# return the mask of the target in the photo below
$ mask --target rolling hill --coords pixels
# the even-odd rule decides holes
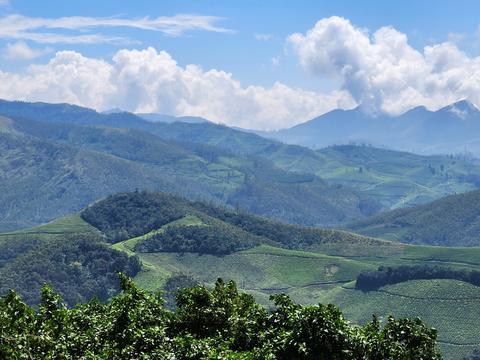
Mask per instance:
[[[413,317],[418,316],[439,330],[439,344],[446,359],[461,359],[480,346],[480,338],[475,330],[477,326],[476,308],[480,297],[480,288],[457,280],[414,280],[385,286],[375,291],[364,292],[354,288],[355,279],[361,272],[375,270],[378,266],[435,265],[461,270],[480,270],[480,248],[452,248],[409,245],[356,235],[348,232],[283,224],[243,212],[220,208],[204,202],[195,202],[162,193],[133,192],[114,195],[93,203],[79,214],[58,220],[40,227],[0,235],[0,245],[9,243],[10,252],[5,252],[0,263],[0,274],[7,282],[1,283],[3,291],[13,284],[32,301],[34,293],[44,281],[52,282],[68,300],[80,298],[87,291],[101,291],[97,286],[88,288],[83,276],[89,271],[95,284],[105,284],[111,294],[115,293],[115,283],[109,280],[114,269],[98,267],[107,256],[115,258],[123,253],[131,259],[129,264],[121,257],[111,263],[135,272],[134,281],[143,288],[154,291],[163,289],[165,285],[187,279],[189,283],[202,283],[212,287],[218,277],[235,280],[241,289],[255,296],[257,300],[266,305],[271,294],[286,293],[295,301],[306,304],[331,302],[340,306],[350,319],[362,323],[375,313],[383,319],[390,314]],[[27,283],[12,274],[29,274]],[[45,271],[36,265],[41,262],[50,264]],[[69,239],[66,246],[59,246],[59,239]],[[134,258],[139,260],[142,269],[136,270]],[[63,257],[59,257],[56,247],[62,250]],[[65,262],[56,263],[57,259],[69,259]],[[97,275],[93,269],[104,269]],[[82,249],[84,256],[79,256],[78,249]]]
[[[448,196],[430,203],[384,213],[353,224],[348,227],[352,230],[359,233],[407,243],[411,243],[446,246],[480,246],[480,191],[476,190],[462,194]]]

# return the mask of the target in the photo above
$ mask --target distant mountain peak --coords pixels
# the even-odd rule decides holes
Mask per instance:
[[[474,104],[469,101],[465,99],[460,101],[459,101],[449,105],[439,110],[441,111],[443,110],[451,113],[462,119],[464,119],[470,116],[479,112],[479,110]]]

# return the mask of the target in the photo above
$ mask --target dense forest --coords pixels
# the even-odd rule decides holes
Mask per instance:
[[[436,330],[427,327],[418,319],[397,319],[390,317],[382,326],[376,318],[364,326],[352,326],[343,316],[340,310],[332,305],[301,306],[294,303],[285,295],[271,296],[275,307],[269,311],[255,303],[253,297],[238,292],[235,283],[218,280],[213,290],[200,286],[180,290],[176,297],[177,307],[173,312],[165,308],[162,298],[157,294],[148,293],[137,288],[129,278],[121,277],[123,292],[106,303],[93,299],[88,303],[69,309],[64,306],[60,297],[47,285],[42,288],[41,302],[38,310],[28,307],[14,291],[0,299],[0,358],[5,359],[160,359],[235,359],[252,360],[277,359],[281,360],[304,359],[354,360],[359,359],[385,360],[432,359],[441,359],[436,349]]]
[[[261,239],[247,232],[225,223],[213,220],[206,224],[189,226],[169,226],[163,231],[157,233],[138,243],[135,247],[135,251],[144,252],[195,252],[203,254],[224,255],[250,248],[261,243]]]
[[[101,231],[106,235],[108,241],[113,243],[145,234],[153,230],[158,229],[164,225],[185,216],[185,200],[181,198],[160,193],[135,192],[131,193],[125,193],[111,196],[86,208],[81,214],[83,219]]]
[[[399,267],[380,266],[377,271],[373,271],[363,272],[358,275],[356,282],[356,288],[360,290],[367,291],[375,290],[386,285],[400,283],[405,281],[414,280],[437,279],[449,279],[458,280],[470,283],[480,287],[480,271],[461,269],[455,269],[443,266],[425,266],[427,265],[417,266],[404,265]]]
[[[76,236],[65,236],[61,238],[42,241],[33,236],[31,241],[27,241],[29,248],[20,248],[17,244],[22,244],[27,237],[0,243],[0,250],[10,248],[10,244],[19,251],[4,266],[0,267],[0,295],[4,295],[11,289],[16,289],[27,304],[38,304],[41,286],[46,283],[52,284],[70,306],[87,301],[94,296],[104,301],[119,292],[119,284],[117,272],[121,271],[130,276],[134,276],[140,271],[141,265],[137,257],[129,257],[125,254],[112,249],[95,237],[83,234]]]

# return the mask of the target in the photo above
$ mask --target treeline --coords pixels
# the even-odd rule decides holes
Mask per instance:
[[[412,280],[445,279],[460,280],[480,287],[480,271],[461,269],[454,269],[449,267],[439,266],[428,266],[424,265],[418,266],[413,266],[403,265],[405,266],[391,267],[380,266],[377,271],[373,271],[363,272],[358,275],[356,281],[356,288],[363,291],[367,291],[376,290],[385,285],[394,284]]]
[[[355,326],[345,320],[340,310],[332,305],[301,306],[294,303],[285,295],[272,296],[275,308],[270,312],[255,302],[252,296],[239,293],[233,281],[226,284],[219,280],[211,291],[202,286],[181,290],[177,296],[177,308],[173,312],[166,309],[160,296],[139,290],[129,278],[122,278],[122,292],[107,303],[101,303],[97,299],[69,310],[62,303],[60,297],[47,286],[42,289],[41,303],[38,312],[27,306],[14,291],[0,300],[0,359],[166,359],[189,360],[198,359],[263,360],[267,359],[288,360],[318,359],[341,360],[369,359],[373,360],[442,359],[436,349],[436,330],[427,327],[418,319],[396,319],[390,316],[383,327],[376,318],[364,326]]]
[[[52,284],[70,306],[88,301],[94,296],[103,301],[118,293],[120,289],[117,272],[122,272],[134,277],[142,267],[137,257],[130,257],[123,253],[112,249],[96,237],[84,234],[79,236],[64,237],[41,242],[22,253],[18,253],[17,256],[0,268],[0,295],[5,295],[10,289],[15,288],[28,304],[38,304],[40,300],[40,290],[44,283]],[[4,245],[19,243],[23,241],[23,236],[15,241],[13,239]]]

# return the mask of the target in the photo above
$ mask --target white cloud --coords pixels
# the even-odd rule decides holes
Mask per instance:
[[[207,16],[183,14],[173,16],[167,17],[129,19],[116,17],[100,18],[75,16],[49,19],[45,18],[36,18],[19,15],[10,15],[0,18],[0,38],[7,39],[26,40],[44,43],[65,43],[69,44],[90,43],[127,43],[132,41],[123,37],[103,35],[99,33],[84,33],[98,28],[113,28],[124,27],[159,32],[171,36],[180,36],[190,31],[199,30],[214,32],[231,32],[231,30],[217,26],[216,23],[223,18],[212,16]],[[58,30],[80,31],[80,34],[66,34],[58,33]]]
[[[229,73],[215,69],[205,70],[196,65],[179,66],[167,52],[158,52],[152,47],[142,50],[119,50],[110,62],[103,60],[85,57],[74,51],[59,51],[47,64],[31,66],[27,74],[0,72],[0,98],[53,102],[67,102],[102,110],[116,107],[136,112],[156,112],[177,115],[191,115],[202,116],[217,122],[250,128],[273,129],[293,125],[335,108],[350,108],[355,104],[349,94],[344,91],[322,94],[290,87],[278,82],[269,88],[258,86],[244,86]]]
[[[22,41],[19,41],[14,43],[8,43],[5,48],[3,52],[3,57],[12,60],[29,60],[43,56],[54,51],[52,48],[35,49],[30,47],[28,44]]]
[[[264,42],[269,41],[273,39],[273,35],[271,34],[254,34],[254,38],[258,41],[262,41]]]
[[[339,17],[330,17],[318,21],[315,26],[304,34],[294,33],[288,39],[301,64],[309,71],[315,74],[340,78],[343,83],[342,89],[349,92],[357,102],[369,109],[382,111],[393,114],[398,114],[414,106],[423,105],[435,109],[461,99],[467,99],[476,104],[480,104],[480,57],[468,57],[452,41],[425,47],[421,52],[409,45],[407,36],[391,27],[383,27],[370,35],[367,30],[352,25],[349,20]]]
[[[0,6],[10,5],[9,4],[9,0],[0,0]]]

